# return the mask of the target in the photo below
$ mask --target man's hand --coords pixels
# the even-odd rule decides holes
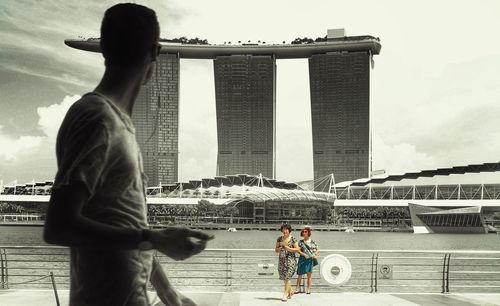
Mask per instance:
[[[205,249],[207,241],[213,239],[214,237],[203,232],[204,231],[194,230],[183,227],[169,227],[169,228],[157,231],[151,231],[150,241],[155,249],[171,258],[175,260],[183,260],[199,253]]]

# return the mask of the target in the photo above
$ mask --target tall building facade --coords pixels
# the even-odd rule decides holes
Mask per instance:
[[[161,54],[156,61],[152,79],[146,85],[142,86],[135,104],[132,118],[136,131],[136,137],[142,152],[144,171],[148,178],[148,186],[157,186],[161,183],[174,183],[178,181],[178,139],[179,117],[179,56],[172,54]]]
[[[371,56],[379,54],[381,49],[380,39],[369,35],[355,36],[346,36],[344,29],[328,29],[327,38],[311,43],[272,45],[265,44],[199,45],[161,42],[161,55],[157,63],[156,75],[150,83],[142,88],[132,118],[136,126],[138,141],[142,149],[145,169],[150,186],[178,181],[179,68],[179,58],[214,60],[218,142],[217,175],[248,174],[256,175],[261,173],[268,178],[275,178],[276,152],[275,130],[276,86],[276,59],[308,58],[311,96],[314,168],[314,179],[334,173],[336,182],[356,179],[369,176],[370,166],[369,77],[369,62]],[[68,46],[87,51],[100,52],[100,43],[97,39],[79,40],[64,40]]]
[[[369,88],[370,56],[369,51],[363,52],[335,52],[313,55],[309,59],[309,69],[312,123],[313,145],[313,163],[315,180],[333,173],[336,182],[340,182],[369,177],[371,148],[370,149]]]
[[[275,148],[276,68],[275,56],[237,55],[230,56],[217,56],[214,61],[218,144],[217,167],[217,175],[246,174],[257,175],[261,173],[264,177],[275,178]]]

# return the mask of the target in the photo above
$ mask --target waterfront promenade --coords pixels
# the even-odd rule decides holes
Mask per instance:
[[[399,306],[415,306],[419,305],[426,306],[448,305],[453,306],[479,306],[500,305],[500,294],[431,294],[409,293],[405,294],[397,293],[392,294],[386,293],[359,293],[355,292],[335,293],[327,293],[297,294],[285,303],[280,300],[282,292],[183,292],[201,306],[261,306],[280,305],[297,306],[316,305],[327,306],[331,305],[340,306],[356,305],[363,306],[367,305],[374,306],[390,305]],[[53,290],[10,290],[0,290],[0,305],[5,306],[51,306],[57,305]],[[68,305],[68,290],[58,290],[60,305]]]

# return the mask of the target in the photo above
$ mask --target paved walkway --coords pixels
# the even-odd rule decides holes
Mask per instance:
[[[399,306],[435,305],[464,306],[480,306],[500,305],[500,294],[394,294],[378,293],[374,294],[368,293],[327,293],[297,294],[285,303],[280,300],[281,295],[277,292],[212,292],[208,293],[196,292],[183,292],[201,306],[252,306],[283,305],[290,306],[294,305],[335,306],[345,305],[374,306],[390,305]],[[56,302],[54,292],[50,290],[12,290],[0,289],[0,306],[55,306]],[[67,305],[68,299],[68,290],[59,290],[60,306]]]

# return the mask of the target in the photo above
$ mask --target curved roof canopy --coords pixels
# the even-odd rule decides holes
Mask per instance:
[[[474,164],[464,166],[459,166],[447,168],[442,168],[431,170],[424,170],[417,172],[410,172],[399,175],[388,175],[379,177],[359,179],[351,182],[342,182],[336,185],[336,187],[355,186],[365,186],[371,184],[381,184],[393,181],[400,181],[404,179],[415,179],[432,177],[437,176],[447,176],[455,174],[480,173],[495,172],[500,172],[500,162],[496,162],[492,163]]]
[[[235,175],[219,176],[212,179],[206,178],[199,180],[192,180],[188,183],[179,183],[155,187],[149,187],[150,194],[156,193],[156,196],[160,196],[172,198],[185,197],[203,199],[234,199],[234,202],[248,201],[253,202],[280,201],[298,201],[333,202],[336,196],[332,193],[305,190],[296,184],[266,178],[262,176],[249,175],[245,174]]]

